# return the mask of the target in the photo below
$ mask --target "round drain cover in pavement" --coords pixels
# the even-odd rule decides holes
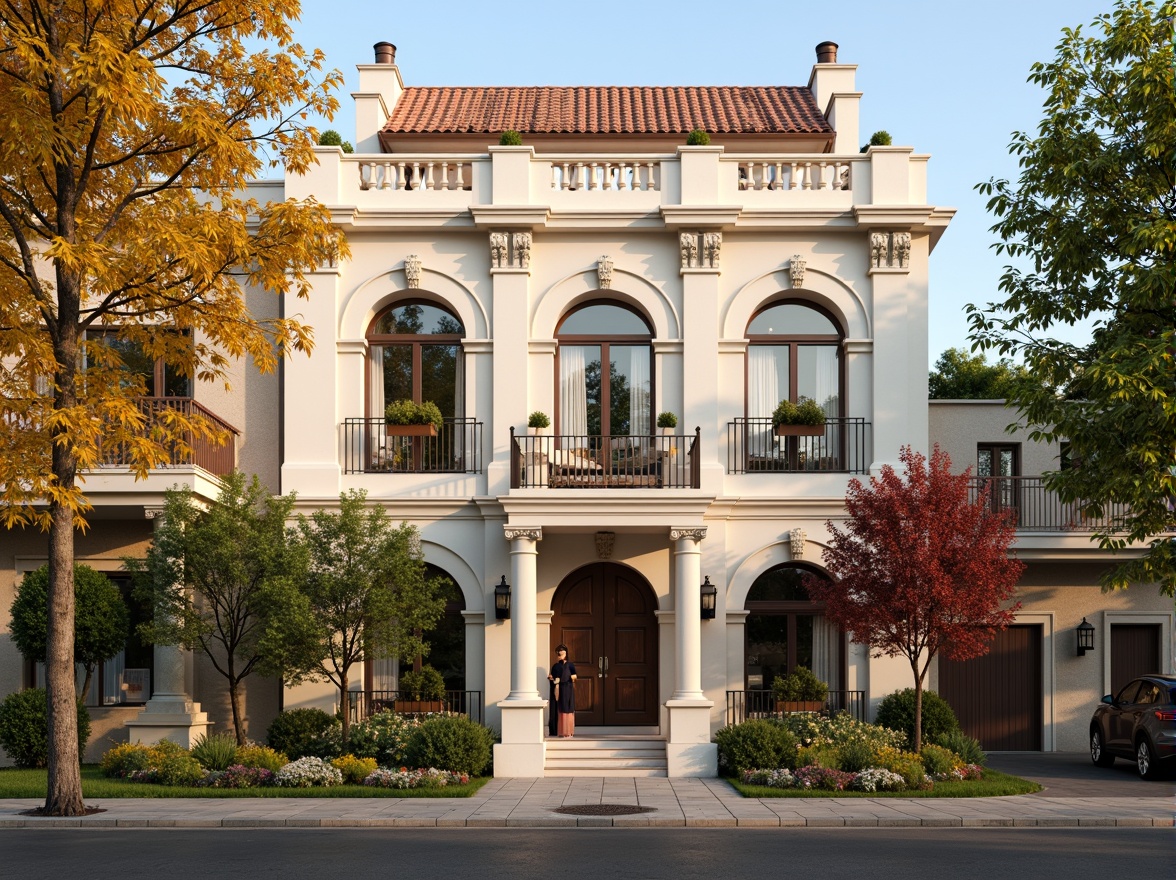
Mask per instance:
[[[554,812],[571,815],[586,816],[606,816],[629,815],[656,811],[654,808],[623,804],[604,803],[600,804],[575,805],[558,808]]]

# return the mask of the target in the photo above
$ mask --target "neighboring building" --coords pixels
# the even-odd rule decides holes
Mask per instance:
[[[405,88],[390,44],[380,43],[356,93],[356,154],[321,147],[312,172],[256,186],[260,199],[313,197],[329,206],[351,243],[351,260],[313,274],[310,300],[285,303],[316,329],[314,353],[285,362],[280,380],[242,373],[231,397],[196,389],[198,403],[240,430],[227,459],[198,458],[135,482],[113,462],[87,478],[94,527],[78,541],[78,558],[116,574],[121,556],[142,554],[164,487],[183,481],[212,498],[217,474],[234,461],[284,493],[296,492],[301,512],[336,506],[340,492],[356,488],[420,530],[425,559],[457,585],[434,661],[469,708],[503,733],[494,758],[496,774],[661,772],[676,776],[715,773],[714,730],[755,710],[775,675],[806,664],[831,685],[833,703],[867,718],[881,696],[910,683],[903,661],[872,659],[829,624],[796,586],[799,571],[819,571],[827,520],[840,518],[848,481],[896,461],[902,444],[928,449],[927,352],[928,256],[955,212],[927,203],[926,157],[907,147],[874,147],[861,154],[854,66],[837,63],[835,44],[821,44],[807,87]],[[145,713],[118,705],[118,660],[91,701],[105,702],[92,755],[132,721],[132,736],[187,736],[228,718],[222,680],[190,660],[181,682],[175,652],[156,649],[153,697]],[[1073,627],[1068,602],[1041,632],[1042,663],[1040,749],[1081,747],[1086,711],[1106,686],[1071,673],[1059,654]],[[619,744],[594,737],[627,733],[639,756],[602,748],[588,755],[545,740],[546,670],[560,641],[580,668],[577,749]],[[331,685],[280,686],[256,678],[247,685],[252,734],[259,738],[280,706],[336,707]],[[43,535],[0,533],[0,627],[18,576],[45,560]],[[410,435],[385,423],[384,406],[400,398],[437,402],[446,420],[437,436]],[[813,397],[826,412],[826,425],[809,436],[775,436],[770,419],[779,400]],[[378,660],[365,667],[352,703],[359,713],[396,685],[395,664]],[[0,636],[0,692],[18,688],[32,674]],[[1082,534],[1032,537],[1048,549],[1061,540],[1084,560],[1101,558]],[[1027,575],[1045,583],[1086,583],[1043,558]],[[1036,586],[1027,622],[1037,626],[1053,598]],[[1116,622],[1101,616],[1096,653],[1108,656]],[[532,411],[546,412],[553,425],[534,437],[525,427]],[[495,613],[495,585],[510,585],[509,619]],[[525,147],[490,146],[506,128],[520,131]],[[1171,613],[1160,622],[1161,655],[1170,665]],[[711,145],[684,147],[685,131],[707,129]],[[1120,599],[1089,593],[1096,616]],[[1143,587],[1122,600],[1159,608]],[[680,426],[663,433],[655,423],[668,410]]]

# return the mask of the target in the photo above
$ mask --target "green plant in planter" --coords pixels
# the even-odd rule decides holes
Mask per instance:
[[[502,133],[499,140],[499,146],[523,146],[522,137],[518,131],[511,129]]]
[[[534,411],[528,416],[527,425],[530,428],[544,429],[550,426],[550,419],[543,411]]]
[[[892,145],[892,137],[886,130],[879,130],[872,135],[868,143],[861,148],[860,152],[863,153],[867,152],[870,146],[888,146]]]
[[[678,424],[678,419],[675,413],[668,411],[660,413],[657,417],[656,424],[658,428],[675,428]]]
[[[826,415],[822,407],[810,398],[802,396],[796,404],[786,399],[780,401],[773,414],[772,419],[773,426],[786,425],[798,425],[821,426],[826,423]]]
[[[420,701],[438,701],[444,699],[445,689],[444,679],[439,671],[430,666],[426,665],[419,671],[411,671],[403,673],[400,678],[398,696],[399,700]]]
[[[773,681],[772,688],[775,698],[780,701],[803,701],[824,702],[828,696],[828,685],[820,680],[810,669],[802,666],[796,668],[786,676],[782,677],[778,676]]]
[[[703,128],[695,128],[687,135],[686,146],[704,146],[709,145],[711,140],[709,135]]]
[[[432,424],[439,432],[443,425],[443,417],[437,405],[429,400],[418,404],[408,399],[399,399],[388,404],[385,408],[385,417],[387,425],[425,425]]]

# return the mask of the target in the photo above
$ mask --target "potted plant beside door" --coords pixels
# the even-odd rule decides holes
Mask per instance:
[[[782,677],[778,676],[774,679],[772,689],[776,699],[776,712],[819,712],[824,709],[828,695],[828,685],[815,676],[811,670],[805,667],[798,667],[786,676]]]
[[[826,416],[822,407],[810,398],[802,396],[796,403],[786,399],[780,401],[772,416],[773,429],[776,436],[821,436],[825,429]]]
[[[432,400],[419,403],[406,399],[399,399],[388,404],[385,408],[385,418],[387,429],[387,434],[395,436],[419,436],[436,437],[443,424],[443,418],[439,408]]]
[[[411,714],[438,713],[444,711],[445,682],[440,672],[426,664],[418,671],[404,672],[400,677],[399,687],[395,704],[395,711],[399,714]]]

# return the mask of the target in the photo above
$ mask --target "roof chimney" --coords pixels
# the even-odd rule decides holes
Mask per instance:
[[[375,64],[395,64],[395,60],[396,46],[390,42],[382,41],[374,45],[375,59]],[[834,43],[834,57],[836,48]]]
[[[815,47],[818,64],[833,64],[837,63],[837,56],[838,44],[831,41],[824,41]]]

